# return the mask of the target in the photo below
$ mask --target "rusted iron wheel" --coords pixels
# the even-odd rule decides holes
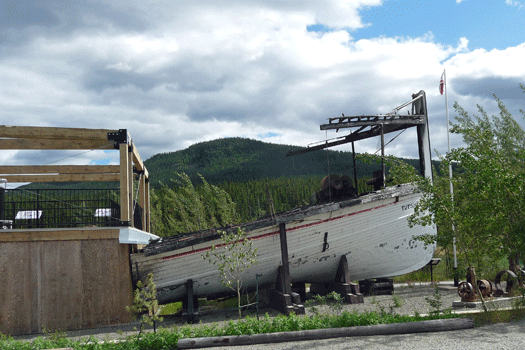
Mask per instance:
[[[517,280],[517,276],[510,270],[502,270],[496,275],[495,280],[495,296],[502,296],[508,294],[512,289],[516,283],[515,283]],[[505,292],[503,289],[501,285],[503,275],[507,275],[506,281]]]
[[[492,293],[492,285],[490,281],[486,280],[478,280],[477,284],[480,292],[483,297],[487,297],[491,295]]]
[[[460,282],[458,286],[458,295],[463,299],[461,300],[466,300],[474,296],[474,290],[472,285],[468,282]]]

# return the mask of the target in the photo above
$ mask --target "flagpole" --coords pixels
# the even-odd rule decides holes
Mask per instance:
[[[448,103],[448,99],[446,77],[446,71],[444,68],[443,75],[443,86],[444,90],[446,107],[447,127],[447,132],[448,150],[449,154],[451,152],[450,135],[449,128],[450,124],[449,119]],[[457,269],[457,260],[456,245],[456,241],[455,228],[452,222],[452,229],[454,234],[453,239],[453,245],[454,267],[454,286],[457,287],[459,283]],[[452,180],[452,165],[453,164],[449,163],[449,177],[450,189],[452,205],[453,205],[454,201],[453,185]]]

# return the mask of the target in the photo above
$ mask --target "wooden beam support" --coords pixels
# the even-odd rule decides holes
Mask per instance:
[[[148,232],[149,226],[147,222],[149,215],[148,216],[149,208],[149,198],[146,197],[150,194],[148,193],[146,189],[148,185],[146,181],[146,179],[144,175],[143,174],[140,178],[139,187],[138,189],[139,193],[139,204],[143,210],[142,211],[142,230]]]
[[[43,241],[55,241],[74,240],[97,239],[118,239],[120,232],[118,228],[83,228],[79,229],[69,228],[55,228],[49,229],[30,229],[26,230],[22,229],[12,230],[6,230],[0,231],[0,242],[20,242]]]
[[[136,168],[140,171],[144,171],[145,169],[144,165],[138,152],[138,151],[133,143],[131,145],[133,156],[133,162]]]
[[[139,187],[140,204],[143,209],[143,227],[149,231],[150,216],[148,172],[137,150],[131,141],[126,129],[115,130],[101,129],[8,126],[0,125],[0,149],[52,150],[103,149],[115,149],[118,144],[120,165],[102,166],[82,166],[66,165],[54,166],[50,165],[38,166],[0,166],[0,176],[11,182],[76,182],[99,181],[120,181],[121,222],[129,222],[132,226],[134,221],[133,170],[134,165],[141,174],[141,181]]]
[[[150,212],[151,208],[150,203],[150,185],[148,177],[146,180],[145,187],[145,203],[144,212],[146,217],[145,222],[145,227],[144,231],[149,232],[151,232],[151,221]]]
[[[130,222],[129,199],[129,183],[131,180],[131,174],[129,173],[128,156],[128,145],[124,143],[119,145],[120,157],[120,208],[121,216],[120,220],[124,222]]]
[[[117,165],[38,165],[36,166],[0,166],[0,174],[7,174],[12,175],[17,174],[21,175],[32,174],[118,174],[121,168]]]
[[[90,140],[107,141],[107,134],[110,132],[118,132],[118,130],[96,129],[74,128],[39,127],[23,126],[10,126],[0,125],[0,137],[13,138],[38,139],[79,140]]]
[[[365,120],[358,120],[352,121],[350,117],[346,118],[336,118],[339,119],[346,119],[346,120],[339,122],[320,125],[321,130],[335,130],[345,128],[358,127],[363,126],[382,125],[380,124],[391,125],[396,124],[401,125],[405,127],[409,127],[424,124],[423,116],[419,115],[415,116],[383,116],[380,115],[376,116],[367,116],[353,117],[356,118],[362,118]]]
[[[188,323],[195,323],[198,319],[198,298],[194,294],[193,289],[193,285],[194,281],[189,278],[185,284],[186,292],[186,296],[183,302],[183,312],[182,316],[184,320]]]
[[[110,141],[88,140],[75,140],[53,139],[26,139],[19,138],[15,139],[0,139],[0,149],[7,149],[20,150],[24,149],[33,150],[52,150],[54,149],[59,150],[100,149],[114,149],[114,143]]]
[[[289,261],[287,243],[286,231],[286,227],[285,223],[280,223],[279,227],[280,233],[281,256],[283,269],[283,282],[284,284],[282,292],[287,294],[291,294],[291,282],[289,266]]]
[[[134,205],[133,184],[133,180],[134,176],[133,171],[133,155],[131,147],[127,144],[128,153],[127,151],[128,162],[127,160],[128,168],[128,174],[129,178],[128,185],[128,202],[129,206],[130,226],[134,227]]]
[[[269,290],[271,302],[274,308],[287,315],[293,311],[298,315],[301,314],[305,314],[305,309],[301,302],[299,294],[292,292],[291,285],[291,281],[289,267],[289,263],[286,232],[286,223],[279,223],[280,236],[281,254],[282,263],[278,269],[276,284],[275,289]]]
[[[10,183],[33,182],[93,182],[118,181],[122,178],[117,174],[59,174],[55,175],[1,175],[1,177],[5,179]]]
[[[324,295],[334,291],[342,296],[345,302],[350,304],[363,303],[364,301],[363,296],[360,292],[359,285],[351,282],[346,255],[342,255],[335,276],[334,280],[327,283],[311,283],[310,288],[310,292],[315,294]]]

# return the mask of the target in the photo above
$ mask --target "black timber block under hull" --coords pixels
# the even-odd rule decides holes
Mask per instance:
[[[390,295],[394,292],[393,279],[383,278],[379,278],[375,280],[367,280],[359,281],[359,285],[361,290],[363,294],[368,295]]]

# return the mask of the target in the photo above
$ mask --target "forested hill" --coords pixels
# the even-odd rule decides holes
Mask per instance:
[[[199,173],[211,184],[217,184],[225,182],[243,182],[265,178],[299,176],[326,175],[328,171],[328,160],[331,173],[340,175],[345,173],[353,176],[353,162],[351,152],[331,151],[316,151],[286,158],[286,153],[291,149],[298,149],[302,147],[295,146],[275,144],[244,138],[224,138],[192,145],[186,149],[174,152],[158,154],[145,161],[154,187],[158,186],[159,182],[169,185],[176,172],[183,172],[189,175],[192,180],[197,180]],[[375,169],[379,169],[379,165],[368,165],[357,161],[358,177],[370,176]],[[418,167],[418,160],[407,160],[411,164]]]
[[[226,182],[245,182],[267,178],[307,176],[326,176],[328,172],[339,175],[348,174],[353,178],[353,162],[351,152],[321,150],[289,157],[285,157],[288,151],[303,148],[296,146],[275,144],[244,138],[237,137],[220,139],[195,144],[183,150],[155,155],[144,162],[149,172],[152,186],[157,188],[160,183],[172,185],[171,179],[177,178],[176,173],[186,173],[194,183],[200,184],[199,173],[211,184],[220,184]],[[118,188],[118,183],[94,182],[85,182],[81,183],[35,183],[22,186],[27,189],[34,188]],[[367,165],[357,160],[358,178],[371,177],[372,172],[380,168],[378,164]],[[419,169],[418,159],[405,159],[410,164]]]

